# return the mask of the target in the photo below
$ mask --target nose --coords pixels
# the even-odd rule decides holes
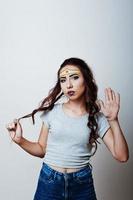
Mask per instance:
[[[67,88],[68,89],[73,87],[72,83],[71,83],[70,79],[68,79],[66,84]]]

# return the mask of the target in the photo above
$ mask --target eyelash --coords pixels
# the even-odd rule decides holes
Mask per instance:
[[[79,78],[78,76],[75,76],[73,77],[75,80]]]
[[[71,77],[74,79],[75,80],[79,78],[78,76]],[[65,79],[63,79],[59,81],[62,83],[64,83]]]

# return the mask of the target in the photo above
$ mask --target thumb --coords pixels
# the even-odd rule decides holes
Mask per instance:
[[[102,100],[100,100],[98,101],[100,106],[100,110],[103,110],[104,108],[104,104]]]
[[[19,135],[22,133],[22,127],[18,119],[14,119],[14,121],[16,129],[16,134]]]

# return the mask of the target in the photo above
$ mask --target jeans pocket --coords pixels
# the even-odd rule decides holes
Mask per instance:
[[[49,183],[54,182],[54,175],[52,174],[53,173],[44,169],[41,169],[40,173],[39,180],[45,182],[45,183]]]
[[[91,183],[89,184],[93,183],[93,179],[92,175],[91,170],[86,170],[82,172],[80,172],[80,173],[76,175],[76,179],[75,180],[76,182],[81,184],[84,183]]]

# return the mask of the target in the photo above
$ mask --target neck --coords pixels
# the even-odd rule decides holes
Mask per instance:
[[[83,99],[75,100],[73,101],[69,99],[67,103],[66,103],[69,107],[70,108],[74,108],[72,109],[78,110],[78,109],[82,111],[86,110],[85,99],[81,98]]]

